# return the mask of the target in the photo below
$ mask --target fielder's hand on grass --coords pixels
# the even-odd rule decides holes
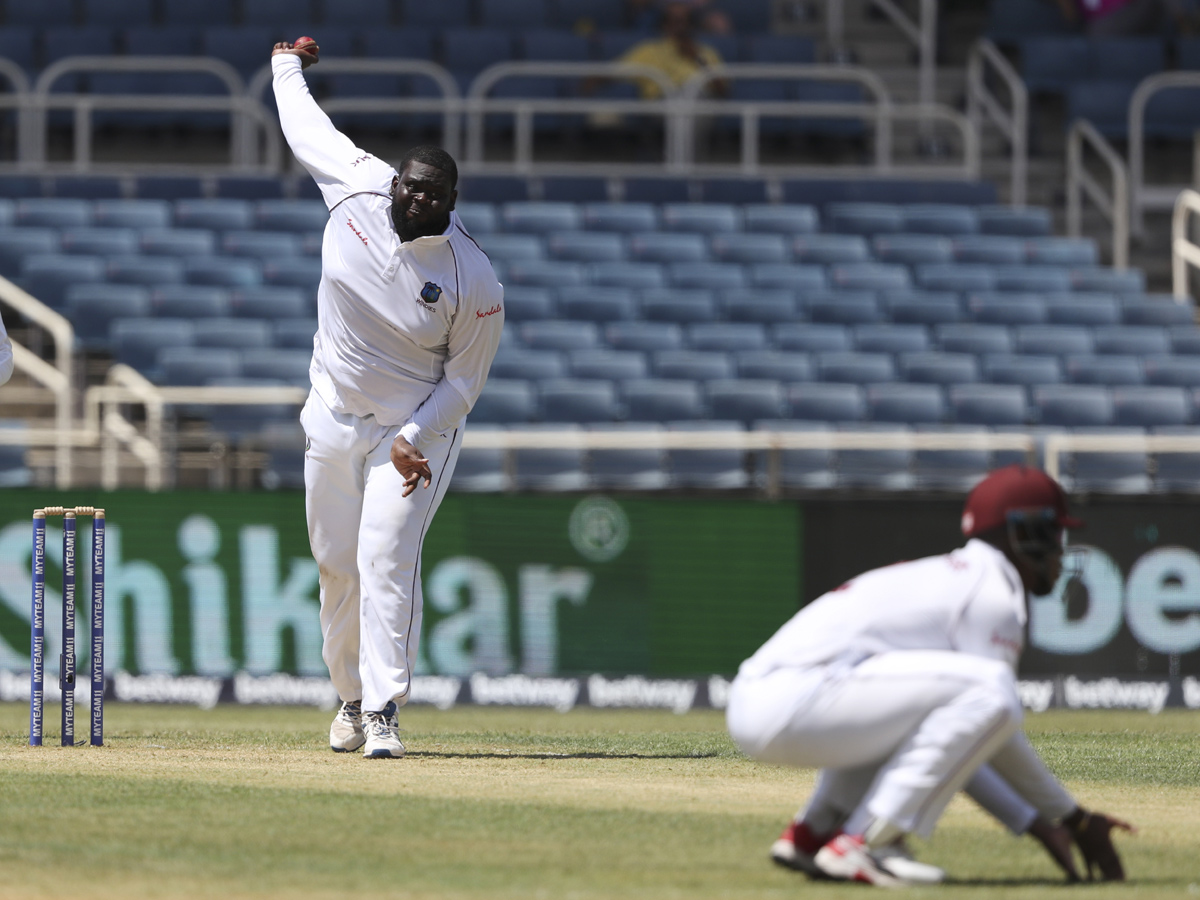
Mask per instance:
[[[294,55],[300,58],[303,70],[319,62],[319,47],[310,39],[305,43],[302,38],[298,46],[290,42],[280,42],[275,44],[271,55],[286,54]]]
[[[1076,883],[1081,881],[1072,852],[1073,835],[1070,829],[1061,824],[1055,825],[1039,815],[1028,829],[1028,833],[1040,842],[1054,861],[1065,872],[1068,883]]]
[[[408,497],[416,488],[419,481],[424,478],[423,487],[428,488],[431,483],[432,475],[428,459],[424,458],[417,449],[402,436],[398,435],[391,444],[390,455],[392,464],[403,477],[406,484],[401,497]]]
[[[1131,824],[1100,812],[1089,812],[1081,808],[1077,809],[1063,819],[1063,825],[1069,828],[1073,839],[1083,857],[1088,880],[1095,880],[1095,870],[1099,870],[1101,880],[1124,880],[1125,876],[1122,864],[1112,841],[1112,833],[1115,828],[1132,834],[1136,831]]]

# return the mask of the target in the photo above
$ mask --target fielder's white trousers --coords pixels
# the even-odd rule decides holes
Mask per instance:
[[[390,447],[401,426],[383,426],[374,419],[333,412],[315,392],[311,392],[300,418],[308,439],[305,461],[306,511],[311,549],[319,567],[323,657],[334,685],[343,701],[361,699],[365,710],[382,710],[392,699],[402,706],[408,699],[422,621],[420,559],[423,540],[451,479],[461,444],[461,427],[419,449],[429,460],[433,478],[429,489],[421,485],[407,498],[402,497],[404,481],[390,461]]]
[[[1023,715],[1012,670],[999,661],[946,651],[896,651],[870,657],[857,664],[775,671],[759,678],[738,676],[732,685],[726,717],[731,735],[747,755],[764,762],[822,769],[818,790],[823,807],[851,810],[845,831],[862,834],[874,823],[885,822],[902,832],[929,835],[952,796],[1018,731]]]

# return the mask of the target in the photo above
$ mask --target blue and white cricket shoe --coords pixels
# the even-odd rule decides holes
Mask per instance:
[[[330,727],[330,748],[336,752],[350,752],[356,750],[362,746],[366,739],[363,731],[361,701],[344,701]]]
[[[398,728],[397,707],[394,702],[389,702],[381,712],[366,712],[362,714],[362,725],[365,738],[363,753],[364,758],[402,758],[405,754],[405,749],[399,737]]]

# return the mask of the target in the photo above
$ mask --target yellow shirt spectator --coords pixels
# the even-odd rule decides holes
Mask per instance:
[[[718,52],[711,46],[698,42],[693,42],[694,55],[689,56],[682,52],[678,42],[670,37],[657,40],[647,40],[632,47],[618,61],[624,63],[643,65],[659,69],[677,88],[701,70],[722,65],[723,61]],[[662,92],[656,83],[648,79],[638,79],[639,91],[643,100],[656,100],[661,98]]]

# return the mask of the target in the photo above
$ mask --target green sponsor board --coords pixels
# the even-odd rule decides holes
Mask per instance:
[[[426,538],[422,563],[425,605],[418,672],[459,676],[475,672],[545,675],[602,672],[671,676],[731,672],[799,606],[802,590],[802,516],[798,506],[729,499],[449,495]],[[318,572],[308,547],[302,494],[296,493],[125,492],[63,496],[44,491],[9,490],[0,495],[0,670],[29,666],[31,512],[38,506],[94,503],[107,509],[106,626],[109,669],[146,674],[263,675],[279,672],[323,676],[318,608]],[[47,529],[47,669],[55,672],[59,649],[61,520],[50,518]],[[78,574],[80,597],[88,590],[90,521],[81,517]]]

